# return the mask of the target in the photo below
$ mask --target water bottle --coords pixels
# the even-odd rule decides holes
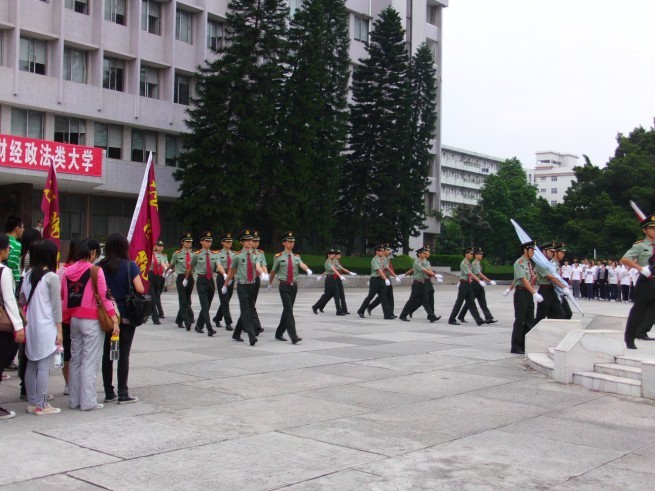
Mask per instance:
[[[54,354],[53,362],[54,366],[54,368],[62,368],[64,364],[63,349],[62,345],[58,345]]]
[[[119,336],[114,336],[112,335],[110,342],[110,360],[114,361],[119,360]]]

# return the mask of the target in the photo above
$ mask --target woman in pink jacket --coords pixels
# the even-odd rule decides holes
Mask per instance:
[[[75,263],[66,269],[61,287],[63,314],[63,322],[70,322],[71,340],[71,356],[69,374],[70,408],[75,409],[88,410],[101,409],[104,405],[97,403],[96,382],[104,338],[104,334],[100,327],[98,319],[98,308],[95,303],[93,283],[91,279],[92,257],[88,244],[84,241],[79,246]],[[107,299],[107,288],[103,271],[98,267],[98,291],[104,307],[114,323],[114,335],[119,335],[119,324],[112,302]]]

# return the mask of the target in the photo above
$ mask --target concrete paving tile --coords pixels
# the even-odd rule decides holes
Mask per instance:
[[[483,349],[490,344],[507,343],[508,349],[509,350],[511,335],[511,330],[506,333],[489,333],[481,334],[469,333],[471,336],[461,336],[457,337],[451,336],[446,339],[442,339],[441,342],[445,343],[470,347],[482,348]]]
[[[332,337],[327,337],[319,340],[338,343],[342,343],[360,346],[385,345],[392,345],[388,341],[384,341],[380,340],[364,338],[356,336],[344,336],[339,334]]]
[[[11,434],[2,434],[2,441],[3,455],[0,476],[0,485],[18,482],[87,467],[96,466],[117,461],[115,457],[52,438],[32,432],[25,431],[21,433]],[[31,414],[29,418],[37,418]]]
[[[340,343],[324,340],[318,340],[304,337],[303,342],[293,345],[290,341],[282,342],[273,338],[263,338],[260,335],[260,340],[257,345],[258,350],[264,349],[271,353],[293,353],[306,351],[313,352],[326,352],[333,349],[346,348],[357,346],[353,344]]]
[[[173,340],[165,338],[148,339],[143,337],[140,341],[137,333],[131,350],[131,354],[160,351],[169,351]],[[192,333],[187,333],[186,330],[179,330],[185,333],[180,332],[178,338],[174,339],[173,343],[176,349],[182,349],[197,348],[206,346],[210,340],[207,336],[203,337],[194,332],[193,335],[198,337],[191,337]]]
[[[403,355],[418,354],[434,352],[458,348],[460,346],[445,344],[439,340],[438,342],[432,341],[411,341],[374,345],[376,346],[367,347],[368,350]]]
[[[323,387],[353,384],[361,379],[318,372],[309,374],[305,369],[284,371],[235,377],[202,381],[189,384],[195,389],[200,390],[210,395],[216,392],[235,395],[241,398],[263,397],[280,394],[295,393]]]
[[[327,373],[337,375],[355,378],[361,380],[373,380],[387,378],[391,378],[405,375],[415,373],[410,371],[398,369],[372,367],[354,363],[340,363],[342,364],[328,365],[308,368],[307,370],[311,372]]]
[[[58,474],[11,484],[0,486],[0,490],[30,491],[46,489],[53,490],[69,490],[73,491],[96,490],[104,489],[65,474]]]
[[[158,422],[136,418],[123,418],[123,419],[78,425],[74,428],[59,428],[43,431],[43,434],[86,448],[124,459],[129,459],[216,442],[222,440],[214,434],[188,429],[184,429]]]
[[[443,354],[447,356],[456,356],[466,358],[470,358],[478,360],[483,360],[490,361],[514,357],[514,355],[508,352],[491,351],[487,348],[484,349],[480,348],[456,348],[443,351]]]
[[[222,345],[218,346],[207,346],[200,348],[194,348],[183,350],[185,351],[209,356],[214,359],[222,360],[226,359],[258,357],[266,354],[259,350],[243,349],[239,349],[239,346],[235,343],[231,343],[226,346]]]
[[[198,385],[204,383],[204,381],[199,382],[191,382],[178,384],[143,387],[133,392],[138,395],[140,401],[146,401],[158,410],[167,409],[178,409],[207,406],[240,399],[241,397],[232,393],[215,389],[210,391],[203,387]]]
[[[477,362],[474,360],[451,356],[446,356],[439,352],[434,353],[400,356],[371,360],[358,361],[357,363],[384,368],[398,368],[418,372],[422,372],[471,364]]]
[[[655,412],[655,401],[651,401],[621,396],[610,396],[600,393],[603,397],[555,412],[551,416],[570,420],[588,422],[623,428],[650,431],[655,430],[655,420],[653,416]],[[581,389],[576,387],[577,391]]]
[[[201,489],[259,491],[263,489],[274,489],[376,460],[381,456],[277,433],[269,433],[239,440],[216,443],[93,468],[74,472],[73,476],[101,486],[117,490],[150,489],[172,489],[176,490]]]
[[[214,356],[207,355],[196,352],[185,350],[170,350],[167,351],[139,352],[130,357],[130,368],[133,369],[139,367],[159,367],[171,364],[171,362],[178,363],[189,363],[206,361],[215,359]]]
[[[387,479],[367,472],[363,472],[359,470],[349,469],[313,479],[304,481],[284,488],[285,490],[300,491],[312,491],[335,490],[347,491],[354,490],[358,491],[368,489],[378,491],[398,491],[399,488]]]
[[[604,425],[585,422],[566,420],[545,415],[540,417],[506,426],[499,430],[505,432],[564,442],[592,447],[612,449],[623,452],[629,452],[636,451],[650,444],[655,444],[655,433],[638,430],[631,430],[624,428],[608,427]],[[651,471],[655,472],[655,468]]]
[[[629,489],[632,491],[652,491],[655,487],[655,475],[652,471],[652,466],[647,466],[641,469],[624,469],[612,463],[590,470],[581,475],[572,477],[565,482],[549,489],[549,491],[596,491],[602,489]]]
[[[338,348],[322,350],[316,353],[328,355],[337,356],[349,359],[350,360],[365,360],[397,356],[393,353],[370,350],[368,346],[364,347],[360,347]]]
[[[622,453],[607,449],[600,449],[540,439],[522,435],[512,435],[497,431],[488,431],[380,462],[374,462],[356,468],[361,470],[385,477],[398,485],[400,489],[411,489],[408,485],[421,489],[546,489],[564,482],[572,475],[578,475],[618,457]]]
[[[364,338],[397,342],[410,341],[428,341],[442,339],[448,337],[437,333],[433,333],[410,331],[395,331],[395,332],[368,334],[362,334],[360,337]]]
[[[484,361],[477,363],[461,366],[446,369],[452,372],[466,373],[503,378],[513,380],[517,380],[543,378],[542,375],[528,368],[523,358],[510,358],[511,364],[503,363],[506,360],[492,361],[488,362]]]
[[[169,385],[184,382],[195,381],[202,377],[171,371],[164,367],[158,368],[143,367],[138,370],[131,370],[128,384],[130,388],[136,388],[157,385]],[[114,384],[116,387],[116,373],[114,376]],[[194,362],[197,363],[209,363],[207,362]]]
[[[377,410],[400,406],[425,401],[426,398],[410,394],[393,392],[367,388],[359,385],[341,385],[343,386],[329,387],[305,391],[301,393],[302,396],[345,404],[353,406]]]

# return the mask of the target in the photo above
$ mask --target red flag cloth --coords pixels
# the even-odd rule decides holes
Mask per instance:
[[[57,245],[57,249],[60,250],[60,214],[58,188],[56,173],[53,165],[51,165],[48,171],[47,179],[44,188],[41,204],[41,209],[44,215],[43,238],[51,240]]]
[[[129,254],[139,267],[144,288],[148,291],[148,273],[152,259],[154,246],[160,234],[160,226],[158,210],[158,198],[154,166],[151,153],[146,169],[147,177],[143,183],[132,224],[133,228],[130,240]]]

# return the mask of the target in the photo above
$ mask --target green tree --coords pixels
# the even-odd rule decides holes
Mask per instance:
[[[458,221],[451,217],[445,217],[440,224],[441,231],[437,238],[437,247],[436,252],[439,254],[460,254],[465,242],[464,234],[462,232],[462,228]]]
[[[227,41],[218,58],[199,67],[197,72],[196,95],[188,112],[187,125],[190,132],[184,136],[184,147],[189,150],[182,156],[182,167],[173,174],[180,183],[180,200],[177,209],[185,225],[196,231],[210,224],[226,229],[235,229],[249,222],[253,225],[258,225],[254,219],[260,210],[267,177],[265,165],[278,145],[274,140],[277,110],[279,106],[282,83],[286,75],[288,6],[284,0],[232,0],[228,5],[226,32]]]
[[[453,215],[460,226],[463,234],[464,243],[459,246],[482,246],[481,240],[489,233],[490,229],[484,209],[479,205],[474,206],[462,204],[455,207]]]

